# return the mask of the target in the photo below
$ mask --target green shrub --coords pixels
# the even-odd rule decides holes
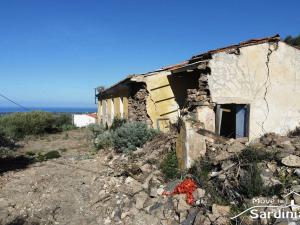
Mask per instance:
[[[88,127],[88,128],[93,134],[94,138],[95,138],[100,134],[101,134],[107,130],[105,129],[104,125],[100,124],[90,124]]]
[[[110,147],[112,147],[113,143],[113,136],[111,132],[109,131],[105,131],[101,133],[96,137],[94,142],[96,149],[106,149]]]
[[[276,151],[272,152],[269,152],[265,150],[267,149],[260,148],[258,149],[252,146],[249,146],[241,152],[239,156],[241,161],[246,162],[251,162],[249,163],[256,162],[267,161],[271,161],[276,158],[275,157]]]
[[[61,127],[62,131],[67,131],[76,129],[76,126],[72,124],[63,124]]]
[[[43,154],[39,152],[37,156],[35,157],[35,161],[40,162],[45,161],[46,160],[44,155]]]
[[[52,114],[52,115],[54,118],[54,125],[53,123],[54,128],[55,128],[60,131],[63,130],[63,125],[66,128],[73,128],[73,130],[75,126],[73,126],[72,119],[72,118],[71,114],[61,113],[57,113],[59,114]]]
[[[158,133],[159,132],[153,129],[149,129],[146,124],[139,122],[129,122],[131,123],[126,123],[114,131],[113,138],[113,143],[114,147],[117,152],[126,152],[135,151],[137,147],[141,147],[148,141],[152,140]]]
[[[196,161],[195,161],[191,168],[189,169],[189,173],[192,174],[194,179],[200,184],[200,183],[202,184],[206,183],[209,179],[209,174],[212,170],[213,169],[213,165],[211,161],[208,161],[210,160],[206,158],[202,158]]]
[[[245,174],[242,174],[244,175],[240,177],[240,186],[241,192],[245,195],[250,198],[261,195],[264,191],[265,189],[263,185],[263,182],[261,177],[261,173],[256,163],[252,163],[245,168]]]
[[[59,158],[61,157],[60,153],[58,151],[54,150],[53,150],[51,151],[50,151],[44,154],[40,152],[36,155],[33,153],[34,154],[30,157],[35,157],[35,161],[40,162],[52,159]]]
[[[44,156],[46,160],[51,159],[57,158],[61,157],[60,153],[58,151],[54,150],[52,151],[47,152]]]
[[[121,118],[117,117],[115,117],[110,128],[110,129],[114,131],[118,128],[122,126],[122,125],[126,123],[126,119]]]
[[[7,135],[3,132],[4,131],[0,129],[0,147],[6,147],[13,148],[15,145],[16,144],[12,141],[14,140],[12,140],[6,136]]]
[[[162,162],[160,166],[160,168],[166,179],[170,179],[169,180],[177,178],[180,176],[180,172],[178,168],[178,162],[177,158],[176,153],[175,151],[172,151],[168,153]]]
[[[35,156],[35,153],[31,151],[29,151],[25,153],[26,155],[31,157]]]
[[[289,137],[300,136],[300,127],[296,127],[296,128],[288,133],[288,135]]]
[[[61,131],[63,125],[71,124],[71,120],[69,115],[63,114],[53,114],[48,112],[36,111],[31,112],[21,113],[14,113],[4,116],[0,117],[0,127],[6,135],[12,138],[17,139],[25,137],[27,135],[41,135],[47,133],[51,133]]]

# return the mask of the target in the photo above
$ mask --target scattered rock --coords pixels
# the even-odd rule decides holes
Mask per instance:
[[[183,212],[188,210],[192,207],[190,205],[186,203],[186,195],[184,194],[177,194],[179,195],[174,195],[173,199],[174,198],[176,201],[177,199],[177,212],[180,212],[178,213]]]
[[[217,217],[224,216],[228,216],[230,212],[230,206],[225,206],[214,204],[212,206],[212,211],[213,215],[215,215]]]
[[[156,188],[150,188],[149,196],[152,197],[156,197],[157,195],[157,193],[158,189]]]
[[[131,177],[127,177],[125,181],[125,184],[132,190],[133,194],[140,192],[143,188],[142,184],[136,180]]]
[[[230,153],[236,153],[236,154],[241,152],[245,147],[245,145],[237,141],[234,141],[232,144],[227,147],[227,151]]]
[[[300,157],[298,156],[292,155],[290,155],[282,159],[281,163],[282,161],[282,165],[283,164],[290,167],[300,167]]]
[[[295,169],[294,173],[299,177],[300,177],[300,169]]]
[[[145,202],[148,197],[148,196],[145,192],[141,192],[135,195],[135,197],[136,205],[134,206],[138,209],[140,209],[144,208],[144,204]]]
[[[292,190],[296,192],[300,192],[300,185],[294,185],[293,187],[292,185]]]
[[[205,190],[200,188],[197,188],[193,193],[193,195],[196,200],[199,199],[203,198],[205,195]]]

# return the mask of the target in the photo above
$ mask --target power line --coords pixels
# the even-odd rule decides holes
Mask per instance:
[[[27,111],[31,111],[29,108],[25,107],[18,103],[9,98],[4,95],[0,93],[0,96],[14,104],[23,109]]]

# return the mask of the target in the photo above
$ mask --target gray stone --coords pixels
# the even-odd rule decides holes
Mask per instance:
[[[298,156],[292,155],[290,155],[282,159],[281,163],[282,161],[282,165],[283,164],[289,167],[300,167],[300,157]]]
[[[245,147],[245,145],[244,145],[239,142],[235,141],[234,143],[229,146],[228,145],[227,151],[230,153],[240,153]]]
[[[230,206],[225,206],[214,204],[212,206],[212,211],[213,215],[215,215],[217,217],[224,216],[228,216],[230,212]]]
[[[177,204],[177,212],[181,212],[189,210],[191,207],[190,205],[186,203],[186,195],[184,194],[178,194],[180,195],[176,195],[175,194],[174,199],[176,199],[178,203]]]
[[[283,142],[279,145],[283,148],[284,148],[285,151],[291,152],[295,150],[295,148],[292,144],[290,140],[288,140]]]
[[[145,164],[142,166],[140,168],[143,173],[150,173],[152,170],[152,166],[151,165],[147,163],[148,164]]]
[[[157,195],[157,188],[150,188],[149,196],[152,197],[156,197]]]
[[[135,195],[136,205],[135,205],[137,209],[141,209],[144,208],[144,204],[146,200],[148,197],[148,195],[144,192],[140,192],[142,193],[139,193]]]
[[[131,177],[127,177],[125,181],[125,184],[131,189],[133,193],[136,193],[142,190],[143,188],[141,183]]]
[[[193,193],[194,198],[197,200],[203,198],[205,195],[205,190],[200,188],[197,188]]]
[[[299,177],[300,177],[300,169],[295,169],[294,173]]]
[[[226,225],[230,224],[230,222],[229,218],[225,217],[219,217],[215,222],[216,225]]]
[[[180,224],[182,225],[193,225],[195,219],[199,211],[199,208],[192,208],[191,210],[190,208],[188,215],[185,220]]]
[[[294,185],[293,187],[292,185],[292,190],[296,192],[300,192],[300,185]]]

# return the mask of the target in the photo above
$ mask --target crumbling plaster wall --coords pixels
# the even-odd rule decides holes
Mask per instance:
[[[240,48],[240,54],[231,54],[224,52],[214,54],[212,59],[209,63],[211,74],[208,81],[211,95],[212,101],[219,104],[233,103],[250,104],[250,113],[249,136],[250,140],[260,136],[267,132],[275,132],[280,134],[284,134],[299,125],[300,119],[300,51],[282,42],[273,44],[267,43]]]

